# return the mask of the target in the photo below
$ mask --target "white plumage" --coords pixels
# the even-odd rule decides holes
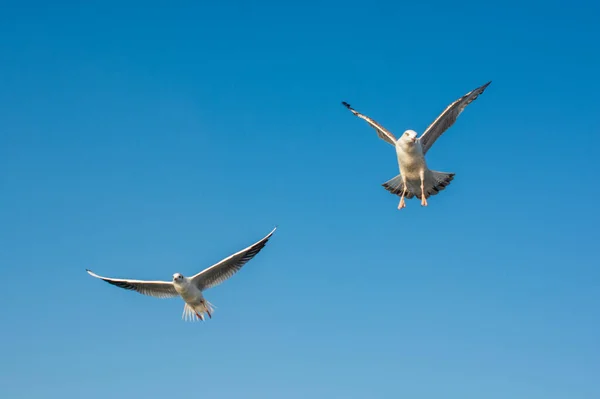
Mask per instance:
[[[207,313],[212,318],[213,305],[204,298],[203,291],[220,284],[232,276],[238,271],[264,247],[276,229],[272,230],[267,236],[254,244],[224,259],[212,266],[191,277],[186,277],[178,273],[173,274],[173,281],[151,281],[109,278],[100,276],[86,269],[91,276],[101,279],[113,285],[129,290],[133,290],[145,295],[161,298],[167,298],[180,296],[185,302],[182,318],[185,320],[204,319],[203,313]]]
[[[401,197],[398,209],[405,207],[405,199],[416,197],[421,199],[421,206],[427,206],[427,198],[444,189],[454,179],[454,173],[432,171],[427,167],[425,155],[435,142],[456,120],[463,110],[483,92],[492,81],[466,94],[448,106],[418,139],[416,131],[406,130],[398,140],[393,134],[371,118],[354,110],[347,102],[341,103],[358,117],[364,120],[375,129],[379,137],[395,147],[400,174],[386,182],[383,185],[386,190]]]

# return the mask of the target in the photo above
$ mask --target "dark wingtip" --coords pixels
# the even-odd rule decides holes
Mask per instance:
[[[346,103],[348,102],[343,101],[341,102],[346,108],[350,109],[351,108],[350,104]]]

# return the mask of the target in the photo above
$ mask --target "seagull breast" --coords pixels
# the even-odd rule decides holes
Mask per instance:
[[[185,277],[180,281],[175,282],[174,285],[176,290],[179,294],[186,302],[196,299],[200,295],[200,290],[193,285],[188,278]]]
[[[427,168],[422,150],[421,144],[418,139],[415,143],[406,142],[403,140],[398,140],[396,147],[397,158],[400,170],[403,174],[417,173]]]

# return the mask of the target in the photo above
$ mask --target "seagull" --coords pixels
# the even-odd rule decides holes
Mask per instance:
[[[187,321],[200,320],[204,321],[204,312],[211,318],[215,307],[204,298],[203,291],[220,284],[232,276],[238,271],[263,248],[276,229],[275,228],[264,238],[252,245],[224,259],[210,267],[191,277],[186,277],[179,273],[174,273],[172,281],[150,281],[108,278],[100,276],[87,269],[86,270],[91,276],[101,279],[111,284],[128,290],[132,290],[145,295],[161,298],[168,298],[180,296],[185,302],[182,318]]]
[[[356,116],[364,120],[375,129],[379,137],[395,147],[396,151],[400,174],[384,183],[383,187],[393,194],[401,196],[398,209],[406,208],[405,199],[410,199],[415,196],[421,200],[421,206],[428,206],[427,197],[436,194],[450,184],[454,177],[454,173],[441,172],[428,169],[424,156],[434,143],[456,120],[463,110],[481,94],[482,94],[491,81],[476,89],[471,91],[449,105],[425,131],[418,139],[416,131],[406,130],[398,140],[393,134],[371,118],[356,111],[346,102],[341,103]]]

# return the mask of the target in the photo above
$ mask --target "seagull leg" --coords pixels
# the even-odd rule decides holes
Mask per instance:
[[[404,191],[400,200],[398,208],[399,210],[406,207],[405,201],[404,197],[405,193]]]
[[[207,303],[205,299],[204,298],[201,302],[205,310],[209,317],[210,318],[212,318],[211,312],[211,308],[210,307]]]
[[[403,190],[402,194],[398,207],[399,210],[406,207],[405,200],[405,198],[404,198],[407,192],[407,186],[406,179],[403,174],[402,176],[403,180]]]
[[[201,320],[204,321],[204,319],[203,315],[199,314],[197,311],[195,312],[197,317]]]
[[[426,198],[426,196],[424,190],[424,172],[421,172],[420,174],[421,186],[420,184],[421,192],[421,205],[423,206],[427,206],[428,204]]]

